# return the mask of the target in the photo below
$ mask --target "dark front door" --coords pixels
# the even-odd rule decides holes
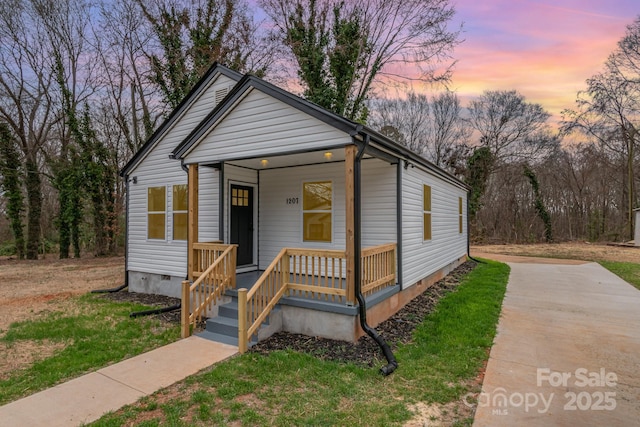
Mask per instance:
[[[230,243],[234,244],[238,244],[237,257],[237,266],[253,264],[253,188],[239,185],[231,185],[231,194],[230,225],[231,229],[230,234]]]

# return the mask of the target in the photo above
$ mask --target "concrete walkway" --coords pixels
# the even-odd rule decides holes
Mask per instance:
[[[114,411],[143,397],[183,379],[213,364],[237,354],[237,347],[219,343],[193,336],[129,359],[0,407],[0,427],[76,426],[96,420],[109,411]]]
[[[581,265],[564,265],[556,260],[551,264],[536,264],[514,257],[508,260],[488,254],[473,254],[509,262],[511,271],[497,332],[488,363],[473,427],[528,426],[623,426],[640,425],[640,291],[596,263],[585,263]]]

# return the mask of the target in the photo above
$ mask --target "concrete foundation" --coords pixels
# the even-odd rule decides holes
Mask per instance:
[[[344,307],[343,313],[315,309],[308,307],[290,306],[284,301],[281,305],[282,313],[282,330],[288,332],[354,342],[365,334],[360,325],[357,307]],[[466,261],[466,254],[436,272],[422,279],[416,283],[372,305],[367,307],[367,322],[370,326],[374,327],[395,314],[409,302],[421,294],[429,287]]]
[[[130,271],[128,273],[129,286],[128,287],[130,292],[153,294],[161,295],[178,298],[181,298],[181,283],[185,277],[169,276],[142,272]]]

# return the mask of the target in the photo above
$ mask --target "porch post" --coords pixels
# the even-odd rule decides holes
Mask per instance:
[[[345,147],[345,186],[346,202],[345,206],[346,212],[346,242],[345,246],[346,258],[346,281],[347,303],[355,306],[355,225],[355,206],[354,187],[355,179],[354,168],[357,146],[355,145],[349,145]]]
[[[188,172],[188,276],[190,280],[193,280],[193,275],[195,260],[193,245],[198,242],[198,188],[199,184],[198,173],[198,164],[190,164]]]

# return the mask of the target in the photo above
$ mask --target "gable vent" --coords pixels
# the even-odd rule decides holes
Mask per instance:
[[[218,105],[224,98],[228,93],[229,92],[229,88],[224,88],[215,91],[215,104]]]

